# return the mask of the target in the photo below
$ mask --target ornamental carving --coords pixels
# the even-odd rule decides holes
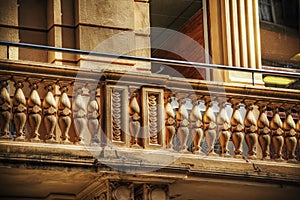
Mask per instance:
[[[188,137],[189,131],[189,127],[188,129],[189,124],[188,117],[188,112],[185,106],[186,101],[183,99],[179,99],[178,101],[179,105],[178,112],[177,110],[176,117],[177,134],[179,141],[179,151],[184,152],[188,151],[187,150],[187,145],[186,145]]]
[[[90,97],[87,109],[88,113],[88,128],[91,135],[91,139],[90,144],[93,145],[97,145],[100,143],[98,134],[100,125],[99,123],[100,111],[99,105],[96,99],[96,90],[90,90]]]
[[[203,117],[204,129],[204,133],[207,145],[208,145],[207,154],[208,155],[216,155],[215,151],[214,153],[214,148],[216,137],[216,127],[217,129],[216,121],[216,117],[213,111],[212,105],[213,107],[210,97],[206,97],[205,100],[206,109]]]
[[[259,144],[262,150],[262,159],[269,159],[270,157],[270,146],[271,140],[270,133],[271,131],[269,127],[271,126],[267,117],[266,110],[267,112],[267,106],[259,103],[260,107],[260,114],[258,120],[258,133],[259,137],[258,138]]]
[[[61,91],[61,95],[59,99],[58,109],[59,121],[59,125],[61,132],[61,142],[66,144],[70,143],[69,131],[71,124],[71,112],[72,114],[71,107],[71,103],[69,98],[67,94],[68,89],[66,86],[62,86],[60,89]]]
[[[287,113],[286,111],[287,116],[283,124],[284,133],[284,137],[285,143],[287,150],[287,159],[293,161],[295,161],[296,156],[295,153],[297,145],[297,140],[296,135],[297,137],[296,129],[296,125],[292,116],[292,114],[291,109],[287,109]]]
[[[148,96],[148,110],[149,108],[148,116],[149,122],[148,120],[149,128],[150,144],[158,144],[158,130],[157,123],[158,119],[157,114],[158,116],[157,107],[157,96],[149,93]]]
[[[255,149],[258,142],[258,138],[257,131],[258,127],[257,126],[257,121],[255,117],[253,112],[254,104],[255,101],[249,101],[245,100],[244,103],[245,101],[247,111],[246,114],[244,121],[245,131],[245,137],[248,148],[248,158],[251,159],[256,159],[256,153]]]
[[[192,148],[193,153],[200,153],[201,149],[200,145],[203,137],[203,132],[202,127],[203,129],[202,116],[199,107],[199,102],[196,98],[193,102],[193,107],[190,114],[190,126],[193,143],[193,150]]]
[[[38,133],[41,122],[41,110],[42,112],[41,103],[42,105],[41,100],[37,91],[38,87],[37,83],[34,83],[34,82],[30,84],[31,90],[31,92],[29,96],[27,104],[28,106],[28,115],[29,123],[31,130],[30,137],[31,141],[40,141],[40,137],[39,139],[40,134]]]
[[[173,108],[171,104],[171,97],[167,96],[165,100],[165,120],[166,138],[166,148],[172,150],[173,150],[173,139],[176,131],[175,126],[175,114]]]
[[[2,81],[0,84],[0,90],[1,88],[0,95],[0,125],[1,133],[0,137],[3,138],[10,138],[9,133],[9,124],[11,115],[11,111],[12,105],[11,107],[10,97],[7,88],[8,84],[7,81]]]
[[[122,111],[121,98],[122,94],[120,90],[114,89],[112,93],[112,136],[114,141],[122,141],[122,115],[123,115]]]
[[[129,106],[129,116],[130,114],[129,121],[129,129],[131,137],[130,143],[132,148],[133,147],[140,148],[138,141],[140,133],[140,107],[137,101],[137,97],[136,99],[137,94],[135,93],[134,92],[131,96]]]
[[[16,82],[15,83],[15,89],[16,87],[15,93],[13,99],[13,112],[14,122],[16,129],[16,140],[19,140],[24,141],[25,139],[25,135],[24,130],[23,132],[25,126],[27,117],[26,112],[27,110],[26,99],[22,89],[23,87],[23,83],[20,81]]]
[[[226,108],[226,102],[224,101],[220,101],[219,105],[220,107],[220,111],[217,117],[218,131],[220,144],[222,149],[221,156],[229,157],[230,156],[229,153],[228,145],[231,134],[230,131],[230,121],[225,108]]]
[[[75,126],[75,134],[76,134],[75,138],[75,142],[79,144],[84,144],[84,131],[86,127],[87,124],[86,120],[87,114],[86,105],[83,98],[82,94],[83,92],[82,88],[77,88],[75,92],[75,96],[76,95],[74,99],[73,110]]]
[[[241,114],[239,110],[240,106],[239,105],[239,100],[231,100],[233,108],[233,112],[230,123],[231,123],[232,139],[235,149],[234,154],[235,152],[235,157],[240,158],[242,157],[242,145],[244,138],[244,133],[243,120]]]
[[[284,132],[282,128],[283,128],[283,124],[280,118],[279,113],[278,107],[275,104],[274,108],[273,117],[270,124],[270,127],[272,135],[272,142],[274,147],[275,155],[274,154],[274,159],[278,161],[282,161],[282,150],[284,142],[283,134]]]
[[[53,86],[49,84],[44,88],[48,91],[44,99],[42,104],[43,106],[44,118],[44,122],[46,130],[45,140],[48,142],[56,142],[55,127],[56,127],[57,119],[56,117],[57,113],[57,104],[55,100],[52,92],[53,88]]]

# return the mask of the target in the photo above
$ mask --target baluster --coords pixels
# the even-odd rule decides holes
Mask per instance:
[[[37,81],[31,81],[30,84],[31,91],[29,96],[27,104],[28,106],[28,113],[29,125],[31,129],[30,138],[30,140],[36,142],[40,142],[40,137],[39,139],[40,134],[39,133],[39,129],[41,122],[41,110],[42,112],[41,104],[41,100],[37,91],[38,87]]]
[[[97,145],[100,143],[99,136],[98,136],[100,124],[99,125],[100,111],[99,105],[96,99],[96,88],[94,88],[90,90],[90,97],[87,110],[88,110],[88,128],[90,132],[91,136],[91,139],[90,144],[93,145]]]
[[[228,146],[231,134],[230,131],[230,121],[225,108],[226,108],[226,103],[228,99],[224,98],[220,98],[222,99],[218,99],[220,110],[219,115],[218,113],[217,119],[218,129],[219,139],[222,149],[221,156],[228,157],[230,157]]]
[[[10,96],[7,89],[8,83],[7,81],[2,81],[0,84],[0,90],[1,88],[0,95],[0,127],[1,131],[0,138],[4,139],[8,139],[10,138],[9,131],[9,126],[11,114],[11,110],[12,108],[10,100]]]
[[[295,153],[297,144],[296,131],[296,125],[292,116],[292,111],[290,106],[288,107],[286,107],[286,114],[287,116],[283,124],[285,144],[287,148],[287,159],[292,162],[296,161],[296,157]]]
[[[25,126],[26,122],[26,117],[27,119],[26,113],[27,109],[26,104],[26,99],[22,89],[24,85],[23,84],[24,80],[16,80],[14,85],[16,89],[14,94],[13,101],[13,108],[14,118],[14,122],[16,129],[16,140],[19,141],[25,141],[25,134],[23,130]]]
[[[200,145],[203,138],[203,129],[202,131],[203,126],[202,117],[199,107],[199,103],[200,103],[196,95],[195,97],[191,97],[192,99],[193,107],[190,114],[190,126],[193,143],[193,147],[192,152],[194,153],[198,153],[198,155],[201,151],[201,149]]]
[[[267,109],[267,105],[268,103],[259,101],[261,102],[258,102],[258,106],[260,107],[260,114],[258,120],[258,133],[259,137],[258,138],[259,144],[262,150],[262,160],[266,159],[270,159],[270,151],[271,135],[270,137],[271,132],[270,127],[270,123],[267,117],[267,113],[266,115]]]
[[[130,117],[129,118],[129,129],[131,137],[131,141],[130,142],[131,146],[129,147],[137,148],[141,148],[141,147],[138,143],[138,141],[140,133],[140,111],[140,107],[137,101],[137,94],[135,93],[133,93],[130,98],[129,109],[129,113]]]
[[[42,103],[44,115],[44,123],[46,130],[45,141],[47,142],[54,143],[58,142],[56,140],[55,129],[57,122],[57,117],[56,119],[57,113],[57,104],[52,92],[54,88],[52,84],[50,83],[45,85],[45,90],[47,90],[47,93]]]
[[[58,109],[59,121],[59,126],[62,133],[61,134],[61,142],[64,144],[70,144],[69,130],[71,125],[71,103],[69,98],[67,94],[68,89],[67,86],[62,86],[60,87],[61,95],[59,99]]]
[[[273,110],[273,117],[271,121],[270,126],[272,134],[272,141],[274,148],[275,153],[274,158],[274,159],[278,161],[282,161],[282,150],[284,142],[283,133],[285,132],[282,130],[283,124],[280,118],[279,113],[278,106],[281,104],[272,104]]]
[[[297,106],[298,112],[298,121],[296,125],[297,137],[297,141],[298,155],[298,160],[300,160],[300,106]]]
[[[171,104],[172,100],[169,94],[165,94],[165,120],[166,138],[166,149],[174,150],[173,149],[173,142],[174,136],[176,132],[175,125],[175,115],[174,110]]]
[[[86,119],[87,112],[85,103],[82,95],[83,93],[83,88],[81,87],[77,87],[79,88],[75,88],[75,95],[73,107],[74,118],[75,126],[75,138],[74,142],[79,144],[82,145],[84,144],[84,131],[86,127],[87,124]]]
[[[255,100],[244,100],[244,102],[246,106],[247,111],[246,114],[244,121],[245,133],[245,137],[248,148],[248,159],[256,159],[256,153],[255,148],[257,145],[258,141],[257,128],[258,130],[257,124],[257,120],[254,115],[253,111]]]
[[[230,123],[231,123],[232,139],[235,149],[234,153],[235,153],[234,157],[238,158],[242,158],[242,145],[244,138],[244,133],[243,120],[241,114],[239,110],[240,106],[240,100],[236,99],[231,99],[231,103],[233,107],[233,112]]]
[[[177,134],[179,141],[180,144],[179,149],[180,152],[186,152],[187,150],[187,145],[186,145],[188,137],[189,131],[188,125],[189,125],[188,117],[188,113],[186,108],[184,104],[186,103],[186,100],[183,98],[179,98],[178,101],[179,106],[178,110],[176,114],[176,118]]]
[[[216,153],[214,151],[214,146],[216,138],[216,127],[217,129],[216,121],[216,117],[213,111],[212,105],[213,107],[212,101],[215,100],[211,97],[207,96],[205,97],[204,97],[206,108],[206,110],[203,117],[204,127],[204,133],[207,145],[208,145],[207,155],[216,155]]]

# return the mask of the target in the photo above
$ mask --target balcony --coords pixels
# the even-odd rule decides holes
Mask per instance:
[[[182,180],[195,181],[200,177],[225,179],[254,182],[266,182],[299,186],[300,182],[300,99],[299,90],[273,88],[253,85],[246,85],[190,79],[150,73],[139,73],[135,71],[119,71],[112,69],[101,70],[20,60],[1,58],[0,63],[1,94],[0,99],[1,134],[0,142],[1,154],[1,162],[3,173],[8,173],[4,167],[73,171],[82,173],[106,173],[127,172],[137,174],[146,174],[154,180],[159,176],[164,184],[179,181],[176,186],[180,186]],[[259,70],[193,63],[194,67],[208,67],[214,70],[239,70],[248,73],[270,74],[300,78],[300,73],[281,72],[268,70]],[[191,67],[189,63],[147,58],[142,59],[128,56],[118,56],[118,59],[136,60],[146,62],[154,62]],[[127,179],[140,184],[143,179],[142,175],[132,178],[128,175]],[[52,51],[67,51],[66,49],[48,48]],[[92,53],[78,50],[70,53]],[[175,195],[174,191],[170,191],[169,198]],[[18,46],[18,44],[8,43],[7,45]],[[123,179],[115,176],[112,180]],[[23,187],[19,193],[26,191]],[[86,182],[93,180],[86,178]],[[51,179],[51,175],[45,176]],[[13,185],[12,181],[7,185]]]

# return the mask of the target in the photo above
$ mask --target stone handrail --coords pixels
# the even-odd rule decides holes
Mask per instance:
[[[99,146],[114,145],[127,148],[162,149],[173,151],[197,153],[205,152],[208,156],[217,154],[228,157],[246,157],[250,159],[257,159],[257,149],[261,149],[261,155],[259,159],[287,160],[293,162],[299,161],[300,137],[300,98],[299,91],[294,90],[249,86],[235,84],[211,82],[180,78],[173,78],[165,75],[147,74],[140,74],[133,72],[99,71],[80,70],[75,67],[66,67],[40,63],[0,60],[0,68],[1,90],[0,97],[1,139],[21,141],[55,143]],[[232,140],[234,152],[229,152],[229,144]],[[219,142],[220,150],[214,148]],[[244,152],[246,144],[248,152]],[[187,141],[190,137],[192,142]]]

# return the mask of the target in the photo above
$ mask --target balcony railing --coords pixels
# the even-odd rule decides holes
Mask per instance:
[[[0,64],[1,93],[0,95],[1,139],[8,139],[12,142],[17,141],[53,143],[99,146],[114,145],[125,148],[160,149],[198,154],[203,153],[210,156],[218,154],[223,157],[232,157],[254,159],[260,159],[295,162],[300,159],[300,96],[297,90],[271,88],[177,78],[155,74],[140,74],[133,72],[122,72],[106,70],[93,71],[86,69],[22,61],[14,61],[7,59],[1,59]],[[131,56],[106,54],[87,51],[8,42],[0,42],[1,45],[43,49],[45,50],[133,60],[184,66],[185,67],[199,67],[228,70],[296,77],[300,77],[299,73],[284,72],[268,70],[249,69],[225,66],[150,58],[144,58]]]

